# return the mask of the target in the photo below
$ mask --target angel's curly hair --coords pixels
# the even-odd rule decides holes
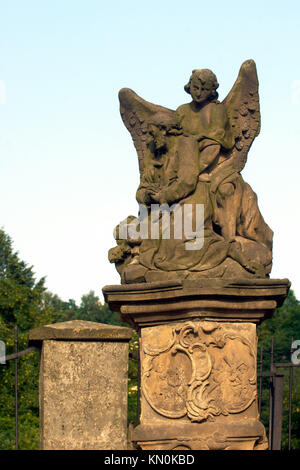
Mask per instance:
[[[151,117],[148,122],[148,129],[152,124],[160,129],[165,129],[168,133],[172,133],[175,130],[180,130],[181,128],[174,114],[172,115],[167,115],[163,113],[158,112],[152,116]]]
[[[217,89],[219,86],[216,75],[210,70],[208,69],[196,69],[194,70],[193,70],[188,83],[184,86],[184,90],[189,94],[190,94],[190,88],[192,79],[195,78],[199,80],[204,86],[205,84],[207,89],[211,89],[211,95],[210,100],[212,101],[216,101],[218,97]]]

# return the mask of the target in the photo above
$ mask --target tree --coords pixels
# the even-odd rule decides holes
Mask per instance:
[[[300,303],[296,298],[294,293],[291,289],[282,307],[276,310],[272,318],[265,321],[258,327],[258,337],[259,341],[258,346],[260,350],[261,346],[265,352],[265,356],[269,361],[270,357],[270,349],[272,338],[274,343],[274,362],[284,361],[286,362],[290,360],[290,354],[291,338],[300,339]]]
[[[276,310],[272,318],[263,322],[258,329],[258,355],[260,356],[261,348],[263,352],[263,371],[266,372],[270,369],[271,355],[271,345],[273,339],[274,351],[273,361],[279,363],[291,361],[291,339],[300,339],[300,303],[296,298],[294,293],[291,289],[282,307]],[[294,368],[293,373],[292,416],[292,449],[300,449],[300,368]],[[290,372],[286,367],[279,370],[284,373],[283,421],[282,436],[282,442],[283,448],[287,447],[288,437],[289,377]],[[268,406],[269,398],[269,379],[265,378],[263,382],[264,387],[262,399],[263,404],[261,418],[268,430],[269,410]]]
[[[93,290],[82,296],[79,307],[73,299],[64,302],[55,294],[48,291],[45,286],[45,279],[36,280],[33,269],[20,259],[18,253],[13,251],[11,238],[0,229],[0,339],[5,341],[7,354],[13,353],[14,337],[13,327],[17,324],[19,329],[19,351],[28,347],[28,330],[42,325],[78,319],[116,325],[129,326],[122,322],[118,313],[110,311],[106,304],[102,305],[98,297]],[[269,368],[271,339],[274,338],[274,360],[278,362],[290,362],[290,338],[300,339],[300,303],[291,290],[281,309],[276,310],[274,317],[262,323],[258,329],[259,338],[258,349],[264,347],[265,371]],[[39,358],[37,352],[19,358],[19,401],[20,449],[39,449],[38,388]],[[0,365],[0,449],[14,449],[14,362],[10,361],[5,365]],[[128,415],[130,421],[136,423],[137,391],[137,364],[138,338],[135,332],[129,346]],[[294,374],[293,417],[293,439],[292,444],[293,448],[300,448],[300,367]],[[286,445],[287,438],[286,415],[287,401],[285,396],[284,407],[285,414],[283,436],[283,445]],[[264,425],[268,426],[268,410],[264,409],[262,415]],[[268,401],[268,391],[266,387],[263,400]]]
[[[82,296],[80,305],[77,311],[77,319],[79,319],[87,321],[91,321],[119,326],[129,326],[125,323],[121,322],[120,318],[120,314],[117,312],[113,312],[108,308],[107,304],[102,305],[99,297],[94,294],[96,293],[92,290],[87,294]]]
[[[40,304],[45,288],[44,283],[46,279],[42,278],[37,282],[31,267],[28,266],[24,261],[20,260],[17,253],[13,251],[11,238],[2,230],[0,230],[0,312],[2,324],[11,327],[17,324],[21,331],[26,331],[34,326],[41,321],[40,316]]]
[[[27,331],[43,321],[41,308],[42,298],[45,291],[44,278],[36,281],[32,268],[19,258],[18,253],[14,252],[11,239],[4,231],[0,229],[0,339],[4,340],[6,345],[6,354],[13,353],[14,337],[13,327],[18,324],[19,332],[19,349],[25,349],[27,345]],[[32,354],[28,361],[19,360],[19,401],[20,413],[30,420],[37,418],[38,402],[36,393],[31,393],[33,389],[37,387],[37,376],[38,358]],[[11,361],[0,368],[1,393],[0,398],[0,411],[1,427],[5,434],[1,436],[0,441],[6,443],[9,435],[9,431],[13,431],[14,401],[14,365]],[[22,426],[25,422],[21,418]],[[46,314],[44,321],[48,320]]]
[[[78,308],[74,301],[64,302],[57,296],[47,291],[45,285],[45,279],[36,280],[33,269],[26,264],[13,249],[11,238],[2,230],[0,230],[0,339],[5,341],[7,355],[14,353],[14,326],[18,326],[18,350],[25,350],[28,346],[28,334],[29,330],[38,326],[69,320],[76,318]],[[38,398],[38,382],[39,358],[37,353],[32,353],[18,359],[18,398],[21,443],[20,448],[38,448],[39,437]],[[14,448],[14,414],[15,410],[14,389],[14,361],[9,361],[4,365],[0,365],[0,381],[1,385],[0,402],[0,449]]]

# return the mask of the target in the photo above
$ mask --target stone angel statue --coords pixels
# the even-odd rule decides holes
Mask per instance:
[[[158,236],[152,237],[150,229],[145,236],[129,237],[120,237],[120,225],[115,232],[118,246],[109,250],[109,260],[115,264],[123,283],[176,279],[268,277],[272,264],[272,231],[265,222],[259,210],[256,195],[241,175],[250,148],[260,129],[260,117],[257,74],[254,61],[248,60],[242,64],[236,81],[228,95],[222,102],[218,101],[218,83],[215,74],[207,69],[194,70],[184,90],[193,97],[191,102],[181,105],[175,111],[147,102],[130,89],[122,89],[119,94],[121,116],[132,137],[138,156],[140,176],[140,184],[135,195],[142,211],[139,219],[132,216],[127,220],[137,228],[145,222],[153,222],[153,208],[159,209],[156,218],[159,227]],[[163,225],[163,207],[168,209],[169,226]],[[197,207],[203,207],[202,224],[197,224]],[[187,233],[181,227],[188,221],[193,228]],[[178,224],[181,231],[178,237]]]

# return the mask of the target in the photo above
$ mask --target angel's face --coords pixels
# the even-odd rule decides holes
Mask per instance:
[[[194,102],[198,104],[202,104],[210,98],[212,91],[211,87],[209,87],[198,78],[194,77],[191,81],[190,86],[190,93],[192,97]]]
[[[162,149],[165,145],[165,140],[166,130],[164,129],[160,129],[156,126],[154,125],[150,125],[149,132],[150,136],[154,143],[157,150]]]

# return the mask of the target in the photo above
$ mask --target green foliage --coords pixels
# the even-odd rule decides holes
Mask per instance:
[[[42,295],[45,290],[44,283],[44,278],[36,282],[32,268],[27,266],[24,261],[19,260],[17,253],[13,252],[11,238],[2,230],[0,230],[0,306],[1,318],[0,327],[5,328],[12,328],[16,323],[21,331],[26,331],[35,326],[40,316],[40,302]]]
[[[138,398],[138,363],[137,359],[138,355],[138,336],[135,331],[131,340],[129,344],[129,357],[128,380],[128,423],[132,423],[135,427],[138,423],[138,418],[137,414],[138,404],[137,402]]]
[[[28,348],[28,334],[29,330],[38,326],[78,319],[116,325],[129,326],[120,321],[120,314],[110,311],[107,305],[102,305],[99,299],[92,290],[82,297],[79,307],[74,300],[64,301],[54,294],[46,290],[44,278],[36,281],[32,268],[27,266],[25,262],[19,259],[18,253],[13,251],[12,242],[10,238],[4,231],[0,229],[0,339],[5,341],[7,355],[14,353],[14,326],[18,325],[18,351]],[[39,356],[37,351],[18,358],[18,404],[19,426],[19,449],[39,449],[39,417],[38,392]],[[10,360],[4,365],[0,365],[0,449],[15,449],[15,361]],[[130,358],[129,369],[129,392],[128,396],[131,421],[135,421],[136,407],[136,391],[137,371],[136,360]],[[131,350],[136,347],[131,345]],[[131,342],[137,341],[137,337]]]
[[[290,291],[282,307],[277,310],[272,318],[263,322],[258,329],[258,359],[260,360],[261,348],[263,352],[263,372],[270,371],[272,338],[274,346],[274,353],[273,362],[282,363],[291,362],[291,339],[300,339],[300,303],[296,298],[292,290]],[[296,367],[291,371],[287,368],[277,369],[284,374],[283,424],[282,431],[282,448],[287,448],[288,442],[288,426],[289,404],[289,388],[290,372],[293,376],[292,399],[292,436],[291,449],[300,449],[300,367]],[[265,377],[262,381],[262,406],[261,419],[268,432],[269,422],[269,379]]]
[[[98,322],[101,323],[122,326],[129,326],[125,323],[122,323],[120,319],[120,314],[116,312],[111,312],[106,304],[102,305],[99,298],[95,295],[94,291],[91,291],[87,294],[82,296],[80,305],[77,310],[76,318],[81,320]]]
[[[25,414],[19,414],[19,449],[26,450],[39,450],[39,420],[38,416],[32,415],[29,411]],[[0,416],[0,450],[15,450],[15,418],[10,416]]]
[[[36,281],[31,267],[27,266],[25,262],[19,259],[18,254],[13,251],[11,239],[4,231],[0,229],[0,339],[5,341],[7,355],[14,352],[14,326],[18,324],[18,349],[22,350],[28,348],[28,331],[36,326],[51,321],[51,315],[43,305],[43,298],[45,294],[44,279]],[[27,449],[35,447],[38,433],[38,354],[30,354],[27,358],[23,357],[18,360],[19,414],[20,444]],[[0,421],[1,425],[0,444],[2,449],[13,449],[15,444],[14,416],[15,410],[14,387],[14,361],[10,361],[0,367],[0,381],[1,385],[0,402]],[[30,422],[32,426],[28,427]]]
[[[274,339],[274,362],[290,361],[290,354],[291,338],[300,339],[300,303],[296,298],[293,291],[291,290],[282,307],[277,310],[272,318],[263,322],[258,329],[259,341],[259,350],[261,346],[265,351],[270,351],[271,340]],[[266,358],[270,358],[269,352],[268,352]]]
[[[11,238],[0,229],[0,339],[6,342],[6,354],[14,353],[14,326],[18,324],[18,351],[28,348],[28,330],[42,325],[78,319],[116,325],[129,326],[121,322],[119,314],[110,311],[107,305],[103,305],[93,291],[82,296],[80,306],[72,299],[64,301],[46,289],[44,278],[37,281],[32,270],[13,250]],[[18,396],[19,418],[19,449],[39,449],[38,386],[39,356],[36,351],[18,359]],[[262,323],[258,330],[259,337],[258,352],[262,346],[264,353],[264,371],[269,370],[271,338],[274,338],[274,362],[290,362],[290,338],[300,339],[300,303],[291,290],[283,306],[277,310],[273,318]],[[14,361],[9,361],[4,365],[0,365],[0,449],[15,449]],[[138,375],[138,337],[135,332],[129,344],[128,412],[128,422],[137,425]],[[300,448],[300,368],[294,369],[292,428],[292,449]],[[288,391],[288,374],[285,368],[284,398],[283,447],[287,447]],[[268,379],[264,379],[263,404],[261,417],[267,429],[268,425]]]

